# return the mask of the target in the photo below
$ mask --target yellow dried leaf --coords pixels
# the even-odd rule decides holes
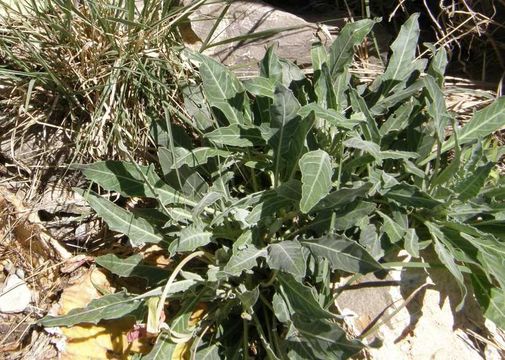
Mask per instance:
[[[173,354],[171,360],[189,360],[190,358],[190,353],[192,342],[192,340],[189,341],[184,343],[178,343]]]
[[[203,317],[205,313],[206,313],[208,309],[206,304],[204,303],[199,303],[194,311],[191,316],[189,322],[190,326],[196,326]]]
[[[171,360],[186,360],[190,359],[190,352],[193,341],[192,339],[184,343],[181,343],[177,345]],[[190,326],[196,326],[206,313],[208,309],[207,305],[204,303],[199,303],[196,307],[189,320]]]
[[[130,353],[147,353],[150,349],[149,339],[139,339],[129,344],[126,336],[128,331],[132,329],[135,322],[133,318],[125,318],[123,319],[103,321],[98,325],[86,324],[73,326],[68,328],[62,327],[62,331],[67,339],[65,348],[60,358],[64,360],[97,359],[126,359]],[[98,270],[88,272],[74,284],[63,291],[60,300],[60,315],[66,314],[72,309],[85,307],[89,302],[102,296],[97,289],[113,293],[114,289],[110,284],[103,272]]]
[[[148,353],[152,347],[148,338],[139,339],[129,343],[126,336],[128,331],[132,329],[135,323],[134,319],[127,318],[123,319],[103,321],[98,325],[86,324],[61,329],[67,340],[65,349],[60,358],[64,360],[105,359],[127,359],[131,353]],[[115,292],[102,270],[95,270],[88,272],[75,283],[63,291],[60,301],[60,315],[66,314],[72,309],[85,307],[91,300],[101,297],[101,292]],[[178,344],[171,360],[189,360],[192,340],[187,342]],[[195,326],[203,317],[207,311],[207,304],[198,304],[189,321],[191,326]]]

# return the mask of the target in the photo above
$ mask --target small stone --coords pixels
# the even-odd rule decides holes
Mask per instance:
[[[6,279],[0,290],[0,313],[19,313],[24,311],[27,307],[31,301],[31,292],[24,280],[19,277],[16,273],[11,273]]]

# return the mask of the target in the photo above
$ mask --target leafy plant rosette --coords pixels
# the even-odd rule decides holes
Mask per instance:
[[[423,249],[431,248],[438,255],[439,263],[451,273],[461,290],[460,310],[466,296],[476,296],[488,318],[505,327],[505,271],[503,239],[505,185],[494,167],[504,151],[488,136],[504,125],[505,98],[501,98],[478,112],[461,128],[445,107],[443,91],[444,70],[447,60],[444,49],[434,50],[431,60],[415,58],[419,32],[418,15],[413,15],[403,26],[391,47],[392,53],[385,71],[370,84],[361,84],[349,72],[354,46],[360,44],[373,28],[375,20],[362,20],[346,25],[328,51],[317,43],[312,50],[314,76],[306,77],[295,64],[279,59],[270,48],[260,64],[260,76],[242,82],[222,65],[200,54],[186,53],[200,69],[202,86],[190,85],[185,92],[187,108],[191,115],[192,140],[179,123],[167,120],[160,127],[169,146],[159,148],[160,175],[152,167],[123,162],[105,161],[83,167],[85,176],[107,190],[128,197],[152,198],[153,208],[128,211],[91,191],[79,191],[112,230],[125,234],[134,248],[156,243],[170,254],[174,266],[167,270],[150,267],[139,254],[123,259],[111,254],[96,258],[96,262],[119,276],[146,277],[150,285],[145,294],[131,294],[125,291],[108,295],[66,315],[41,319],[44,326],[63,326],[133,315],[159,338],[146,359],[170,359],[179,343],[195,358],[320,358],[343,359],[361,350],[364,345],[357,339],[349,340],[341,327],[342,318],[331,309],[335,299],[331,284],[335,274],[363,274],[388,269],[383,256],[405,249],[419,266]],[[468,292],[470,280],[474,294]]]

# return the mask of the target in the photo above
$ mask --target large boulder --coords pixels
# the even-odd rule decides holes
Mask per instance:
[[[326,27],[322,27],[314,23],[310,23],[295,15],[278,9],[261,1],[249,1],[235,1],[228,5],[221,3],[206,4],[198,8],[190,17],[190,24],[182,28],[182,33],[187,46],[195,50],[200,50],[203,46],[205,54],[217,59],[227,65],[233,66],[242,73],[256,69],[256,63],[263,58],[266,50],[271,44],[277,44],[277,53],[279,57],[293,61],[302,67],[310,64],[310,49],[313,42],[320,41],[328,46],[332,39]],[[219,18],[222,18],[215,29],[214,27]],[[185,0],[187,6],[191,1]],[[207,42],[210,32],[212,35]]]

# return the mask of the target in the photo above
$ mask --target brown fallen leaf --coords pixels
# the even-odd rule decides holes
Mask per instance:
[[[90,263],[94,261],[94,258],[90,256],[82,255],[78,255],[66,260],[64,264],[60,269],[60,272],[64,274],[69,274],[73,272],[80,267],[86,263]]]
[[[97,325],[85,324],[60,328],[66,339],[65,347],[61,354],[61,360],[100,359],[126,359],[131,353],[146,353],[151,349],[150,339],[142,338],[129,342],[127,336],[128,332],[134,328],[135,321],[132,317],[123,319],[103,321]],[[102,296],[98,289],[103,292],[115,292],[103,271],[94,269],[87,272],[72,285],[63,291],[59,303],[58,315],[65,315],[72,309],[85,307],[89,302]]]
[[[126,359],[136,353],[146,354],[151,350],[153,337],[146,335],[145,325],[136,325],[134,318],[123,318],[123,319],[103,321],[97,325],[89,324],[83,324],[70,327],[62,327],[61,331],[66,339],[65,347],[59,356],[63,360],[108,359]],[[95,269],[87,272],[70,286],[63,291],[59,303],[59,307],[55,315],[65,315],[72,309],[85,307],[91,300],[101,297],[101,292],[114,292],[115,290],[106,277],[105,272],[99,269]],[[184,360],[189,359],[192,340],[178,344],[171,360]],[[204,316],[207,311],[207,306],[202,303],[197,306],[189,321],[191,326],[195,326]]]

